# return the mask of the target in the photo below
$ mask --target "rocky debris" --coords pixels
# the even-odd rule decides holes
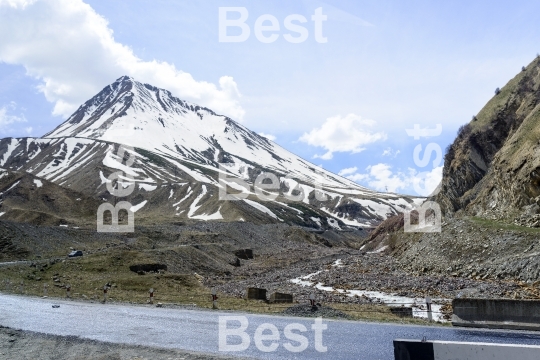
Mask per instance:
[[[300,304],[290,307],[283,311],[284,316],[285,315],[293,316],[310,317],[339,318],[342,319],[351,319],[351,317],[345,313],[327,306],[322,306],[320,305],[312,307],[311,305]]]
[[[222,277],[211,276],[205,279],[205,286],[214,287],[220,292],[243,299],[246,287],[263,287],[270,292],[281,292],[293,295],[295,303],[309,304],[309,296],[314,293],[316,302],[326,305],[333,303],[368,304],[382,304],[380,300],[366,296],[352,296],[336,291],[328,291],[316,288],[315,284],[336,289],[349,290],[377,291],[398,296],[414,298],[423,298],[427,296],[434,298],[451,299],[459,296],[497,298],[529,298],[534,294],[530,290],[516,282],[511,281],[471,279],[457,276],[434,274],[428,272],[407,272],[399,261],[391,256],[380,254],[368,254],[361,251],[342,250],[334,252],[331,256],[313,257],[305,262],[300,262],[290,266],[279,268],[274,267],[264,268],[258,267],[256,262],[235,270],[230,276]],[[289,280],[298,278],[308,282],[311,286],[293,283]]]
[[[529,285],[540,280],[540,245],[538,241],[539,232],[535,229],[520,228],[500,220],[467,216],[463,213],[452,216],[447,216],[443,219],[441,233],[404,233],[402,229],[386,233],[379,231],[377,236],[368,238],[363,248],[377,248],[387,244],[389,248],[386,252],[396,258],[398,268],[413,275],[423,274],[451,278],[462,278],[472,280],[491,282],[496,287],[502,284],[508,284],[493,293],[497,296],[512,298],[536,298],[529,290],[523,291],[522,287],[514,285],[521,281]],[[481,296],[485,291],[480,288],[474,296]],[[506,286],[513,283],[514,288]],[[379,226],[385,228],[384,222]]]
[[[540,228],[540,214],[537,214],[533,215],[522,215],[518,218],[515,219],[514,224],[516,225],[528,227],[533,228]]]
[[[204,277],[196,273],[193,274],[199,283],[203,283],[204,281]]]
[[[241,262],[239,258],[235,258],[237,259],[234,262],[230,263],[232,266],[239,267],[241,266]]]

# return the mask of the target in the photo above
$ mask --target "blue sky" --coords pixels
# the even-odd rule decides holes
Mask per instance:
[[[424,171],[432,188],[437,181],[440,167],[418,167],[412,158],[415,145],[436,142],[443,150],[452,141],[459,125],[469,121],[493,95],[494,89],[502,86],[537,56],[540,28],[537,24],[540,3],[536,1],[497,2],[493,1],[228,1],[198,1],[86,0],[0,0],[0,136],[41,136],[63,121],[77,106],[126,72],[136,78],[170,90],[177,95],[229,115],[254,131],[274,136],[278,144],[327,169],[350,177],[371,188],[414,194],[413,178]],[[218,7],[245,7],[250,15],[246,22],[252,34],[244,43],[219,43]],[[261,43],[254,34],[254,22],[263,14],[273,15],[280,23],[279,39],[272,43]],[[285,41],[284,19],[293,13],[306,17],[307,40],[296,44]],[[441,136],[418,140],[408,137],[405,130],[417,123],[426,128],[442,124]],[[318,7],[328,18],[321,27],[327,43],[317,43],[311,18]]]

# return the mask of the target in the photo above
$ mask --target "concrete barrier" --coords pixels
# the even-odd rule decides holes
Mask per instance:
[[[452,303],[453,311],[452,322],[452,326],[490,328],[513,329],[530,330],[540,330],[540,301],[534,300],[517,300],[495,299],[454,299]]]
[[[438,341],[405,340],[397,339],[394,342],[394,360],[460,360],[464,359],[471,360],[507,360],[511,359],[528,360],[536,360],[540,359],[540,346],[534,345],[503,344]]]

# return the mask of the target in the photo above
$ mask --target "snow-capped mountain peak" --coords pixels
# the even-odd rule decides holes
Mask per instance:
[[[73,115],[57,128],[43,138],[70,137],[83,137],[125,144],[152,151],[175,158],[192,161],[215,168],[220,163],[224,164],[230,172],[243,177],[249,164],[257,164],[260,168],[327,186],[353,188],[363,191],[372,192],[355,183],[317,167],[225,116],[219,115],[207,108],[174,97],[169,91],[138,82],[127,76],[123,76],[80,107]]]
[[[137,190],[126,199],[133,203],[133,211],[162,216],[195,220],[254,221],[285,221],[306,226],[341,228],[345,226],[365,227],[373,225],[421,200],[399,195],[373,191],[312,164],[229,118],[204,107],[179,99],[166,90],[138,82],[129,76],[122,76],[85,103],[63,123],[40,139],[0,139],[0,167],[23,171],[71,190],[102,199],[108,196],[106,184],[110,182],[109,175],[119,170],[128,171],[114,152],[119,143],[135,147],[133,168],[129,169],[130,177],[122,180],[122,186],[129,186],[125,182],[136,182]],[[259,172],[272,172],[279,181],[279,198],[269,201],[258,198],[254,191],[253,184]],[[228,178],[237,177],[249,184],[249,197],[241,201],[224,201],[216,194],[227,187],[239,190],[233,183],[219,178],[224,172]],[[300,197],[291,201],[291,195]],[[320,199],[321,192],[325,201]]]

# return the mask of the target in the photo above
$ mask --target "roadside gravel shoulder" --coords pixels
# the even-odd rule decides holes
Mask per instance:
[[[12,329],[0,326],[0,359],[49,360],[148,360],[180,360],[233,359],[226,357],[221,357],[213,355],[154,348],[110,343],[84,339],[72,336],[58,336]]]

